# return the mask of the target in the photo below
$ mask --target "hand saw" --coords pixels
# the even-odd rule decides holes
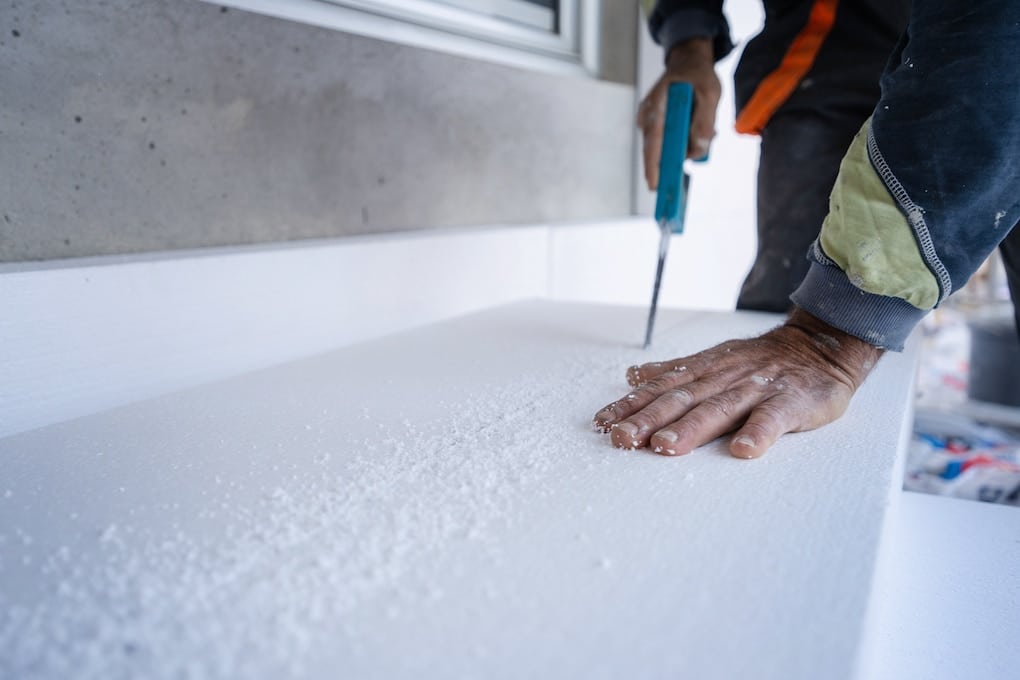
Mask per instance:
[[[692,84],[684,82],[674,82],[669,86],[659,171],[655,216],[661,232],[657,265],[643,348],[649,348],[652,336],[662,277],[671,236],[683,233],[690,178],[683,168],[687,153],[694,96]],[[700,162],[707,160],[707,156],[696,160]]]

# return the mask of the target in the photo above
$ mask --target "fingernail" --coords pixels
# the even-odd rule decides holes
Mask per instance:
[[[732,455],[739,458],[750,459],[758,457],[759,454],[756,450],[756,441],[748,435],[740,435],[733,439],[730,449]],[[734,446],[744,447],[747,451],[734,451]]]
[[[672,431],[667,430],[659,432],[655,435],[657,439],[664,440],[671,443],[677,441],[678,435]]]
[[[694,144],[696,149],[700,151],[706,151],[710,148],[711,139],[699,138],[696,139]]]
[[[638,427],[633,423],[627,422],[617,424],[616,429],[624,433],[633,439],[637,435]]]

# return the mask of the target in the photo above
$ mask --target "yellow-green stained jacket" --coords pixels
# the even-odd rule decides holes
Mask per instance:
[[[916,224],[910,225],[902,206],[898,205],[885,181],[895,184],[896,178],[890,174],[884,181],[872,164],[868,152],[868,139],[872,140],[869,121],[855,138],[840,167],[840,172],[830,197],[829,212],[823,224],[818,243],[823,255],[835,263],[847,276],[854,286],[869,293],[900,298],[920,309],[932,309],[941,298],[939,284],[929,267],[937,268],[948,289],[950,285],[947,273],[935,254],[931,253],[931,262],[926,262],[916,245],[915,234],[925,228],[923,208],[913,205],[905,208],[916,214]]]
[[[983,2],[981,12],[966,4],[914,0],[909,28],[892,56],[882,78],[882,96],[870,120],[863,127],[846,154],[830,198],[830,211],[810,252],[811,268],[792,299],[798,306],[834,326],[878,346],[898,351],[922,317],[966,281],[1020,220],[1020,70],[1014,67],[1020,28],[1020,2]]]

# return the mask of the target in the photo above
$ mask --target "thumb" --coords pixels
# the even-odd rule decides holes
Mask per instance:
[[[706,102],[702,103],[696,98],[692,117],[688,147],[687,158],[698,159],[705,157],[708,153],[712,141],[715,136],[715,107]]]

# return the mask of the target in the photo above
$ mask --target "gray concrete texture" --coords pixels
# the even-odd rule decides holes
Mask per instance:
[[[1,1],[0,23],[0,262],[255,243],[440,227],[595,219],[630,214],[633,87],[586,78],[548,75],[417,49],[189,0]]]

